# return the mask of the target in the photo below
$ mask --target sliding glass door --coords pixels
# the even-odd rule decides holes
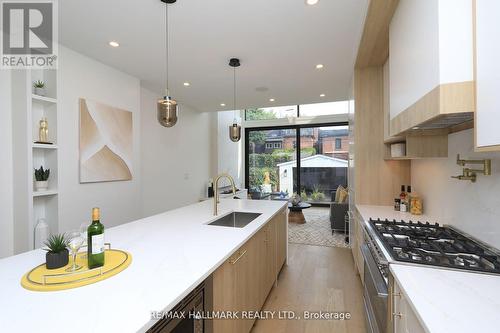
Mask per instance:
[[[326,203],[332,201],[332,194],[339,185],[347,186],[348,146],[348,133],[346,124],[327,124],[323,125],[278,127],[272,128],[246,128],[246,186],[254,199],[286,199],[297,193],[301,196],[302,200],[311,203]]]
[[[296,191],[296,175],[293,174],[293,170],[296,166],[296,142],[297,138],[295,129],[287,128],[276,128],[272,129],[263,129],[247,130],[246,135],[246,185],[253,199],[275,198],[279,197],[286,198]]]

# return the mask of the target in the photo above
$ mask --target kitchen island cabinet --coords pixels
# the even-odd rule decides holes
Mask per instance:
[[[213,311],[236,311],[238,318],[234,319],[214,320],[213,324],[214,332],[222,333],[227,332],[249,332],[256,319],[245,319],[244,315],[261,309],[273,285],[277,280],[278,275],[285,261],[286,251],[286,209],[282,209],[250,239],[213,273]]]

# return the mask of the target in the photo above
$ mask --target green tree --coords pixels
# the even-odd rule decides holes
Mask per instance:
[[[246,109],[245,113],[246,117],[245,116],[246,120],[265,120],[276,119],[276,114],[272,111],[266,110],[259,108],[249,108],[251,109]]]
[[[273,111],[267,111],[263,109],[259,108],[252,108],[245,110],[246,120],[265,120],[276,119],[276,116]],[[265,142],[266,136],[264,131],[251,131],[249,135],[249,139],[251,143],[260,144]]]
[[[250,143],[259,144],[264,143],[266,139],[266,135],[265,135],[264,131],[250,131],[249,136]]]

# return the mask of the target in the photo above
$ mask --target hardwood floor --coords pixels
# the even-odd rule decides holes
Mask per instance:
[[[258,333],[281,332],[285,333],[306,332],[365,333],[364,313],[362,293],[362,285],[355,269],[351,249],[295,244],[289,244],[289,263],[283,269],[279,277],[278,285],[273,288],[264,305],[263,311],[294,311],[296,315],[302,317],[303,311],[318,312],[350,312],[351,320],[309,320],[299,319],[291,320],[275,319],[257,320],[251,332]]]

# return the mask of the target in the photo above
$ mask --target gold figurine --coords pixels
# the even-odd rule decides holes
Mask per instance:
[[[39,123],[39,141],[44,143],[48,143],[49,138],[48,137],[48,122],[46,118],[42,118]]]

